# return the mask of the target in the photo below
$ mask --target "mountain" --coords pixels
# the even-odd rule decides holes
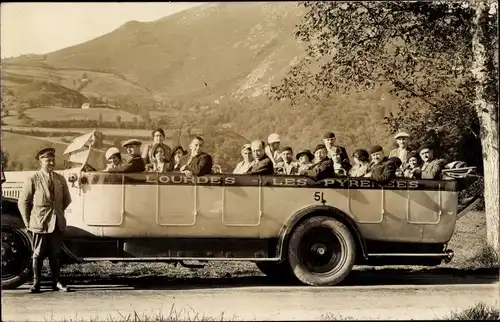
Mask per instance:
[[[303,52],[293,37],[294,29],[304,11],[294,2],[277,2],[273,3],[215,3],[189,9],[153,22],[130,21],[114,31],[87,42],[47,54],[44,63],[54,67],[71,69],[77,67],[122,75],[128,80],[146,89],[173,99],[206,97],[215,98],[225,95],[238,94],[249,96],[260,94],[272,80],[280,77],[294,60]]]

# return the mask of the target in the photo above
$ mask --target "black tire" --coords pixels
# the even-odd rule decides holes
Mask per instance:
[[[30,236],[26,230],[12,227],[6,225],[2,225],[2,230],[1,234],[2,238],[2,278],[1,283],[2,289],[14,289],[24,284],[32,279],[32,245]]]
[[[356,244],[354,238],[347,227],[342,223],[332,218],[324,216],[319,216],[304,220],[293,232],[288,244],[288,259],[291,270],[297,279],[305,284],[315,286],[330,286],[338,284],[348,276],[354,265],[356,254]]]
[[[256,265],[262,273],[264,273],[266,276],[274,281],[281,283],[292,282],[297,281],[291,270],[289,265],[287,261],[284,261],[280,263],[274,262],[256,262]]]

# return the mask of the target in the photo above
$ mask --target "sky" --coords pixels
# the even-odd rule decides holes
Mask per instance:
[[[112,31],[130,20],[136,20],[142,22],[153,21],[174,13],[203,4],[202,2],[182,2],[160,3],[143,2],[119,3],[115,2],[97,3],[1,3],[1,14],[0,20],[1,32],[1,58],[17,56],[24,54],[43,54],[85,42]]]

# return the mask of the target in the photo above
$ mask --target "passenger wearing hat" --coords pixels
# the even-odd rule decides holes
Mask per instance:
[[[307,176],[312,179],[316,181],[322,180],[329,177],[333,176],[333,164],[332,160],[328,156],[328,152],[324,144],[320,144],[316,146],[314,152],[315,158],[315,162],[309,170],[304,170],[299,174]]]
[[[424,144],[419,150],[419,155],[423,162],[421,169],[422,173],[421,174],[421,179],[439,180],[441,174],[441,170],[445,167],[445,160],[439,159],[434,158],[434,152],[432,146],[428,144]]]
[[[281,161],[276,164],[275,170],[276,174],[295,175],[299,174],[298,173],[299,167],[298,163],[293,161],[293,151],[291,147],[287,146],[281,150]]]
[[[392,157],[398,157],[403,163],[403,167],[405,166],[407,158],[407,156],[410,151],[409,147],[408,146],[408,141],[410,136],[408,133],[404,132],[398,132],[394,137],[398,146],[392,150],[391,150],[389,154],[389,158]]]
[[[163,150],[165,151],[165,155],[170,159],[165,160],[168,164],[170,162],[171,150],[171,149],[168,145],[164,143],[165,137],[165,133],[163,129],[159,128],[156,129],[151,132],[152,139],[153,137],[153,142],[146,145],[145,146],[142,152],[142,157],[144,160],[145,164],[148,164],[152,162],[153,154],[153,146],[158,146],[158,145],[162,146]]]
[[[182,166],[182,162],[183,158],[187,155],[188,152],[180,145],[173,147],[172,151],[170,159],[171,159],[170,165],[169,172],[180,172],[180,170]]]
[[[383,148],[379,145],[376,145],[369,148],[368,151],[371,155],[372,160],[369,171],[370,177],[376,181],[381,184],[385,184],[395,177],[397,169],[401,166],[401,161],[398,157],[387,158],[384,154]]]
[[[410,151],[412,152],[408,153],[406,162],[404,168],[404,177],[406,178],[417,179],[421,178],[420,158],[418,152],[414,151]]]
[[[279,147],[281,143],[280,137],[278,134],[274,133],[268,136],[268,144],[265,148],[265,152],[273,164],[274,168],[278,162],[282,161],[279,151]]]
[[[135,139],[131,139],[126,141],[122,145],[127,151],[130,155],[130,159],[126,162],[120,166],[110,169],[106,172],[119,173],[130,173],[145,172],[145,163],[143,159],[140,154],[141,141]]]
[[[350,169],[349,174],[350,177],[362,177],[366,175],[368,171],[370,163],[370,157],[367,151],[363,149],[356,149],[353,154],[353,158],[354,164],[352,168]]]
[[[270,175],[274,174],[274,168],[273,164],[271,160],[265,152],[265,145],[264,141],[258,140],[254,140],[251,144],[252,154],[254,158],[253,162],[248,171],[247,174],[256,175]]]
[[[43,148],[36,153],[35,157],[40,165],[40,169],[28,178],[24,183],[18,202],[18,207],[25,226],[33,235],[33,270],[34,278],[30,293],[40,293],[40,283],[43,261],[48,255],[52,281],[52,290],[65,292],[69,290],[60,280],[60,258],[63,240],[63,234],[66,228],[65,210],[70,204],[72,200],[67,183],[64,177],[54,171],[55,163],[55,150],[51,148]]]
[[[241,153],[243,160],[238,163],[233,172],[233,174],[243,174],[247,173],[251,166],[253,161],[251,146],[250,144],[244,144],[241,149]]]
[[[191,153],[186,165],[182,166],[180,170],[184,174],[189,177],[193,175],[196,176],[203,176],[212,172],[213,161],[210,155],[202,151],[204,140],[200,137],[196,136],[191,142],[189,146],[191,151]]]
[[[123,165],[123,162],[120,151],[115,147],[111,147],[106,151],[105,155],[107,162],[107,166],[105,170],[104,169],[105,172],[109,170],[110,169],[118,167]]]
[[[345,148],[336,144],[336,137],[334,133],[332,132],[325,132],[323,136],[323,141],[326,148],[328,152],[328,157],[332,159],[332,151],[334,147],[336,147],[341,150],[340,151],[341,163],[344,164],[350,164],[349,158]]]
[[[296,154],[296,158],[298,161],[298,167],[299,165],[298,173],[300,173],[304,170],[309,170],[312,165],[313,165],[312,161],[314,160],[314,156],[310,150],[308,149],[303,149]]]

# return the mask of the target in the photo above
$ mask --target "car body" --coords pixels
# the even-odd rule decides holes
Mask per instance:
[[[382,186],[370,178],[330,178],[316,182],[304,176],[290,175],[243,175],[216,173],[198,177],[188,177],[181,173],[107,173],[88,168],[87,160],[91,149],[90,136],[75,139],[80,148],[68,147],[67,152],[80,154],[81,166],[59,171],[68,181],[72,202],[66,210],[67,228],[64,241],[65,254],[73,261],[162,261],[173,262],[189,260],[230,260],[253,261],[269,276],[292,276],[309,285],[334,285],[343,280],[355,265],[439,265],[443,260],[450,261],[454,253],[446,248],[455,228],[458,200],[458,180],[419,180],[396,178]],[[3,205],[6,211],[2,216],[2,227],[26,235],[15,204],[24,180],[34,172],[7,172],[6,181],[2,186]],[[23,278],[14,283],[2,276],[2,286],[17,287]]]

